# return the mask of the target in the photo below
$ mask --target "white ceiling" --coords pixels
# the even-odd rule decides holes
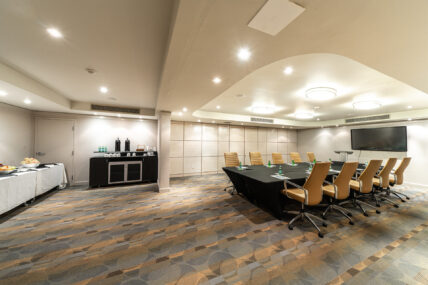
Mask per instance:
[[[3,0],[0,3],[0,61],[5,63],[39,81],[71,100],[98,103],[150,108],[155,108],[167,43],[173,0],[127,0],[121,1],[109,0]],[[64,34],[64,39],[52,39],[46,32],[47,27],[56,27]],[[107,86],[111,91],[106,95],[99,93],[98,88],[102,85]],[[91,76],[84,70],[89,66],[99,71]],[[116,100],[108,99],[113,96]]]
[[[293,119],[291,115],[297,112],[310,112],[316,115],[313,121],[317,118],[321,120],[334,120],[342,118],[370,115],[374,114],[407,111],[409,106],[419,109],[428,108],[428,95],[410,86],[350,59],[342,56],[330,54],[308,54],[284,59],[263,67],[251,73],[233,85],[200,109],[204,111],[239,114],[285,119]],[[331,100],[323,101],[314,101],[305,97],[305,90],[316,87],[327,87],[337,89],[337,96]],[[373,110],[354,110],[352,102],[365,100],[376,101],[382,104],[381,108]],[[273,114],[265,115],[254,114],[251,110],[251,106],[272,106],[278,110]],[[286,67],[292,67],[294,71],[289,76],[283,72]],[[216,106],[222,106],[219,111]]]

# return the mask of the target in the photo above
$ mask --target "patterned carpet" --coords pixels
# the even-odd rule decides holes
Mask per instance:
[[[22,207],[0,218],[0,284],[258,284],[428,284],[428,188],[407,186],[400,188],[413,198],[396,209],[386,204],[381,207],[382,214],[377,215],[371,210],[368,218],[353,209],[355,225],[351,226],[339,215],[331,214],[323,239],[318,238],[315,230],[306,223],[297,225],[293,231],[288,230],[287,223],[291,218],[286,216],[283,221],[277,220],[268,213],[238,195],[232,196],[222,190],[227,182],[224,175],[173,179],[171,191],[164,193],[155,193],[146,187],[137,186],[90,190],[76,188],[51,192],[26,208]]]

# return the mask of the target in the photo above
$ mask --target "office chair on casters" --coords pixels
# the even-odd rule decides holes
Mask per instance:
[[[386,163],[382,170],[379,173],[373,180],[373,183],[376,188],[381,191],[381,193],[374,196],[377,203],[377,206],[380,206],[377,198],[381,198],[381,201],[386,201],[392,204],[393,204],[394,207],[398,208],[399,206],[391,200],[385,197],[390,195],[390,189],[389,184],[390,176],[391,172],[397,161],[397,158],[389,158]]]
[[[228,167],[235,167],[240,165],[238,154],[235,152],[226,152],[228,153],[224,153],[225,162],[225,166]],[[236,190],[233,185],[226,186],[224,189],[224,191],[230,190],[229,192],[232,196],[236,191]],[[231,182],[229,179],[229,183],[231,184]]]
[[[307,212],[307,208],[304,206],[314,206],[318,205],[322,201],[323,191],[322,189],[323,183],[329,171],[330,166],[330,162],[324,162],[320,163],[316,163],[310,175],[307,179],[303,186],[301,186],[290,181],[284,181],[284,185],[285,189],[281,191],[285,196],[289,198],[297,201],[301,203],[301,211],[286,211],[287,213],[296,215],[290,222],[288,226],[291,231],[294,226],[293,224],[300,219],[304,220],[305,219],[308,221],[317,229],[319,237],[324,237],[320,229],[313,220],[314,219],[321,221],[323,226],[326,227],[327,225],[321,218]],[[287,188],[287,184],[291,185],[296,188]]]
[[[299,163],[302,162],[300,155],[298,152],[290,152],[290,158],[293,162],[293,159],[295,163]]]
[[[316,158],[313,152],[307,152],[308,161],[312,163],[315,159],[316,162]]]
[[[249,152],[250,161],[251,165],[264,165],[262,157],[260,152]]]
[[[350,181],[350,186],[353,191],[353,196],[351,200],[347,200],[338,204],[342,206],[346,204],[351,204],[355,207],[361,208],[360,209],[364,215],[364,216],[368,216],[365,209],[364,210],[363,205],[375,209],[377,214],[380,214],[380,211],[376,209],[376,207],[368,203],[361,201],[362,199],[374,197],[373,186],[373,179],[380,167],[383,160],[371,160],[368,165],[358,178]]]
[[[328,212],[332,210],[335,210],[340,213],[344,216],[349,220],[349,224],[353,225],[354,223],[351,218],[352,214],[347,210],[339,205],[338,201],[347,199],[350,194],[350,182],[358,166],[358,162],[345,162],[340,173],[334,178],[333,183],[326,181],[325,182],[329,185],[323,186],[323,194],[329,198],[329,203],[322,215],[322,218],[325,219]]]
[[[412,158],[408,157],[404,157],[399,166],[392,174],[389,179],[390,188],[396,185],[402,185],[404,181],[404,176],[403,174],[405,170],[408,166]],[[389,191],[403,202],[405,202],[405,200],[400,196],[404,196],[407,200],[411,199],[408,196],[400,192],[395,191],[390,189]]]
[[[284,164],[284,161],[282,155],[279,153],[272,153],[272,160],[273,164]]]

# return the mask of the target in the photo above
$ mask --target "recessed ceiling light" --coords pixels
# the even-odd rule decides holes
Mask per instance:
[[[184,114],[181,112],[179,112],[178,115],[181,116]]]
[[[321,108],[319,106],[315,106],[314,109],[316,110]]]
[[[315,119],[318,121],[321,119],[319,118]]]
[[[329,100],[333,98],[337,95],[337,91],[335,89],[326,87],[317,87],[315,88],[311,88],[307,90],[306,89],[305,95],[308,99],[320,101]]]
[[[187,112],[189,110],[185,107],[183,107],[182,110],[183,112]]]
[[[376,109],[381,107],[381,104],[377,102],[373,101],[361,101],[359,102],[355,102],[353,103],[353,107],[358,110],[369,110]]]
[[[408,121],[411,121],[412,119],[413,118],[408,118]]]
[[[49,28],[46,30],[52,37],[57,38],[62,38],[63,36],[62,34],[58,29],[54,28]]]
[[[314,115],[313,113],[305,112],[298,112],[293,115],[298,119],[311,119],[315,116]]]
[[[24,103],[28,105],[32,103],[33,102],[29,99],[26,99],[25,98]]]
[[[289,66],[285,68],[283,72],[285,73],[283,74],[290,75],[292,72],[293,74],[293,68],[290,66]]]
[[[243,48],[239,49],[239,50],[237,54],[238,58],[243,61],[248,61],[250,59],[251,55],[251,53],[248,48]]]
[[[339,127],[338,123],[337,125],[336,123],[336,127]]]
[[[212,81],[213,81],[213,83],[217,84],[221,83],[222,79],[218,77],[214,77]]]
[[[100,92],[106,94],[104,93],[108,93],[108,91],[109,91],[107,87],[103,86],[102,85],[99,89]]]
[[[220,109],[221,107],[222,106],[218,105],[217,104],[216,109]]]
[[[201,122],[201,120],[199,119],[196,121]]]
[[[117,117],[121,117],[121,114],[117,114]]]
[[[412,106],[407,106],[408,109],[412,109],[414,107]]]
[[[282,128],[285,128],[285,126],[282,126]]]
[[[8,93],[6,91],[0,90],[0,96],[4,96],[3,97],[8,95]]]
[[[95,113],[94,111],[93,115],[97,115],[96,111]]]
[[[271,106],[252,106],[251,108],[251,112],[258,114],[271,114],[275,112],[275,107]]]
[[[215,121],[212,121],[212,123],[215,123]]]
[[[244,125],[244,123],[241,123],[241,125]]]
[[[143,116],[139,116],[140,119],[143,119]]]

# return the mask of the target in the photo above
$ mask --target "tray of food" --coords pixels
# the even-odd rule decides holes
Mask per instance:
[[[40,163],[37,159],[33,158],[25,158],[22,162],[21,160],[21,165],[26,168],[37,168],[40,164]]]
[[[16,172],[16,167],[14,166],[9,166],[1,164],[0,165],[0,175],[6,175],[11,174],[15,172]]]

